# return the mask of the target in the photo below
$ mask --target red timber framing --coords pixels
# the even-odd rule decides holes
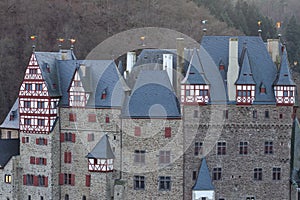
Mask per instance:
[[[255,98],[255,85],[236,85],[236,104],[241,105],[248,105],[252,104]]]
[[[197,105],[204,105],[208,103],[210,98],[209,89],[209,85],[181,85],[181,102],[185,104]]]
[[[277,106],[278,105],[286,106],[290,106],[294,105],[295,101],[295,86],[280,86],[276,85],[275,87],[274,85],[274,91],[276,99]]]
[[[88,167],[90,172],[112,172],[113,170],[113,159],[103,159],[89,158],[88,161]]]
[[[89,97],[89,94],[86,93],[80,78],[78,71],[76,71],[73,77],[73,80],[69,88],[69,106],[72,107],[85,107]]]
[[[49,96],[48,90],[46,84],[44,80],[39,66],[34,53],[33,53],[30,59],[29,64],[26,70],[24,79],[19,92],[19,102],[20,124],[20,131],[27,133],[36,133],[49,134],[55,122],[57,115],[57,105],[60,98],[53,98]]]

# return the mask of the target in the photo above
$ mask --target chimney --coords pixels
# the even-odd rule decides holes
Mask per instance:
[[[136,62],[136,53],[134,52],[127,52],[127,57],[126,70],[128,73],[129,75],[130,73],[131,72],[133,67]]]
[[[173,86],[173,54],[163,54],[163,71],[164,69],[167,73],[172,86]]]
[[[236,99],[236,88],[235,83],[238,78],[239,71],[238,56],[238,38],[230,38],[229,43],[229,62],[227,75],[227,79],[228,97],[229,101],[235,101]]]
[[[173,84],[178,98],[180,97],[180,93],[181,89],[180,90],[181,84],[181,77],[183,77],[184,65],[184,38],[178,38],[176,39],[177,53],[177,72],[173,79]]]
[[[272,61],[278,65],[280,62],[280,53],[279,48],[280,50],[279,43],[279,39],[268,39],[267,41],[267,45],[268,51],[272,59]]]

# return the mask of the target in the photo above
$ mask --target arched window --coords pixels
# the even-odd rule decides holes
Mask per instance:
[[[84,195],[83,194],[82,200],[86,200],[86,196]]]
[[[65,200],[69,200],[69,195],[67,193],[65,196]]]

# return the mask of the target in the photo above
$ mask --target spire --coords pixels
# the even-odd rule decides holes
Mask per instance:
[[[252,72],[249,60],[248,54],[247,47],[244,47],[243,51],[242,52],[241,58],[242,58],[241,62],[241,66],[239,76],[236,82],[236,84],[256,84],[253,78],[252,73]]]
[[[278,78],[275,85],[295,85],[295,84],[292,79],[291,76],[289,69],[289,64],[287,54],[287,52],[285,48],[283,50],[283,55],[282,55],[280,67],[279,72]]]
[[[197,49],[194,49],[191,58],[186,75],[182,82],[184,84],[196,84],[205,85],[209,84],[209,83],[205,76],[203,68],[198,55]]]
[[[107,135],[104,135],[101,139],[96,145],[93,149],[86,157],[89,158],[106,159],[114,159],[115,157],[113,153],[109,142],[108,137]]]
[[[215,188],[212,183],[212,179],[211,179],[209,170],[207,165],[205,157],[204,159],[203,157],[201,165],[196,182],[192,189],[195,190],[214,190]]]

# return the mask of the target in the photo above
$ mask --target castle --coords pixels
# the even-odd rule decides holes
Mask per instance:
[[[229,200],[239,199],[250,200],[273,199],[271,200],[299,199],[298,191],[300,160],[298,155],[300,140],[299,124],[295,116],[296,110],[296,86],[291,76],[285,47],[276,39],[264,43],[261,37],[204,36],[198,48],[184,48],[184,40],[177,38],[177,49],[144,49],[140,52],[127,52],[126,67],[114,60],[77,60],[72,50],[60,50],[56,52],[32,52],[19,92],[19,96],[1,126],[0,155],[0,199],[7,200],[17,199],[32,200],[64,199],[62,200],[139,199]]]

